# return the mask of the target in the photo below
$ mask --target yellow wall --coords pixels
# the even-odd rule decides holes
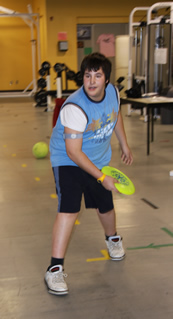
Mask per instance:
[[[2,16],[0,19],[0,66],[1,64],[0,90],[18,90],[23,89],[32,81],[31,52],[31,38],[30,29],[22,19],[17,17],[13,17],[7,18]],[[24,0],[25,1],[1,1],[0,6],[13,10],[17,12],[27,13],[27,7],[28,1]]]
[[[41,62],[45,61],[47,58],[47,22],[46,5],[46,0],[33,0],[33,6],[32,4],[33,11],[34,13],[38,13],[40,17],[40,24],[39,22],[40,28],[40,40],[41,58]]]
[[[40,30],[41,52],[41,62],[46,60],[50,62],[52,66],[56,63],[64,63],[72,70],[77,71],[77,35],[76,28],[77,24],[115,23],[124,23],[129,21],[129,15],[133,8],[139,6],[150,6],[156,2],[148,0],[140,0],[140,4],[135,0],[126,0],[122,1],[108,0],[86,0],[85,3],[80,0],[30,0],[29,2],[32,6],[34,12],[40,14]],[[0,48],[1,74],[0,81],[0,90],[12,90],[23,89],[29,84],[32,79],[31,50],[30,35],[29,28],[18,18],[15,23],[10,17],[5,21],[2,17],[0,20],[0,39],[1,37]],[[22,13],[27,12],[27,8],[28,0],[2,0],[0,5],[5,7]],[[58,32],[63,32],[67,32],[67,36],[69,47],[68,52],[59,52],[57,44],[58,42]],[[52,70],[52,88],[56,89],[53,83],[56,75]],[[69,88],[74,88],[74,83],[70,81]]]
[[[48,43],[47,52],[47,59],[53,64],[57,62],[64,63],[72,70],[77,71],[77,37],[76,26],[77,24],[116,23],[128,23],[129,19],[129,15],[133,8],[139,5],[138,1],[134,0],[131,1],[127,0],[120,1],[110,0],[88,0],[84,1],[78,0],[47,0],[47,30],[48,36],[47,45]],[[58,32],[62,32],[66,30],[69,46],[69,51],[62,53],[57,50],[57,38]],[[151,6],[154,2],[151,0],[140,0],[140,6]],[[69,88],[74,87],[74,83],[70,81]]]

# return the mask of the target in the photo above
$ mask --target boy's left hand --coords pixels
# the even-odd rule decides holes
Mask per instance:
[[[122,150],[121,158],[124,164],[129,165],[131,165],[133,161],[133,157],[130,149],[128,148],[124,149],[126,150]]]

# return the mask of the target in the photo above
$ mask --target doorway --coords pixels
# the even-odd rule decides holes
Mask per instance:
[[[115,24],[109,23],[111,24],[78,24],[77,27],[77,46],[78,66],[78,70],[80,70],[80,66],[82,61],[85,56],[85,55],[89,54],[93,52],[100,52],[100,40],[98,44],[98,41],[100,36],[105,35],[114,35],[114,40],[116,36],[123,35],[128,35],[129,33],[129,24],[127,23],[113,23]],[[112,70],[110,82],[114,84],[115,84],[116,80],[115,67],[115,55],[108,57],[112,64]]]

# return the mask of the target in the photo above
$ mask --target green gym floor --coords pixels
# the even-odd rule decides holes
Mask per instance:
[[[103,231],[94,210],[86,210],[82,202],[81,212],[76,223],[65,261],[65,271],[68,275],[67,280],[69,288],[69,294],[65,296],[55,296],[48,294],[44,281],[44,275],[50,260],[52,227],[56,215],[57,201],[49,156],[42,160],[35,159],[32,153],[32,148],[35,143],[41,141],[49,142],[52,129],[52,112],[46,112],[44,107],[35,108],[32,100],[0,100],[0,253],[0,319],[67,319],[71,318],[80,319],[173,319],[173,177],[168,176],[173,167],[173,125],[161,125],[159,118],[155,123],[155,140],[151,145],[150,155],[146,156],[146,134],[147,124],[140,119],[140,114],[133,112],[130,117],[126,116],[127,112],[127,106],[121,106],[127,135],[134,157],[134,162],[131,167],[125,166],[120,159],[120,152],[117,140],[113,136],[112,143],[113,154],[111,165],[121,170],[133,180],[136,188],[135,194],[131,196],[119,195],[114,195],[114,199],[117,216],[118,233],[122,235],[126,252],[126,258],[122,261],[117,262],[108,260]]]

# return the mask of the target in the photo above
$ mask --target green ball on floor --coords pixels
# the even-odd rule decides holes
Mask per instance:
[[[32,149],[32,152],[35,158],[40,159],[45,158],[47,155],[49,151],[49,147],[48,147],[47,143],[43,142],[39,142],[35,144]]]

